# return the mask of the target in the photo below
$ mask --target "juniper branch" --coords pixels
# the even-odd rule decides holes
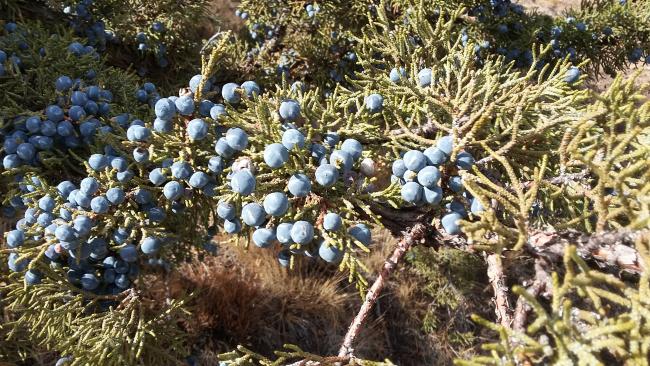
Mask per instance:
[[[397,266],[399,262],[408,250],[425,236],[427,230],[426,226],[420,223],[415,225],[406,232],[391,255],[385,262],[381,272],[367,293],[365,300],[350,326],[344,338],[343,344],[339,350],[339,356],[341,357],[349,355],[353,355],[353,344],[356,338],[359,334],[366,319],[372,309],[383,289],[386,281]]]
[[[513,320],[512,315],[512,307],[508,295],[508,288],[506,282],[506,277],[504,273],[500,255],[495,253],[487,256],[486,261],[488,266],[487,271],[488,277],[494,291],[495,310],[498,322],[503,326],[510,328]]]

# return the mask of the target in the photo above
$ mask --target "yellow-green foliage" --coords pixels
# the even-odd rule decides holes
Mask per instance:
[[[564,258],[564,273],[552,273],[552,298],[549,303],[541,301],[528,293],[522,287],[516,286],[512,290],[532,306],[535,318],[523,333],[515,332],[508,328],[494,324],[474,316],[475,321],[498,332],[501,341],[484,345],[485,354],[466,361],[456,361],[457,365],[513,365],[524,363],[539,365],[609,365],[614,364],[647,365],[650,348],[650,292],[648,271],[643,273],[637,285],[631,285],[622,281],[615,276],[592,269],[577,255],[575,247],[568,246]],[[649,262],[650,235],[639,236],[636,247],[642,254],[647,269]]]
[[[135,290],[126,292],[120,299],[98,296],[89,298],[88,294],[82,295],[75,291],[61,292],[60,282],[49,282],[37,287],[25,288],[23,283],[9,280],[3,290],[9,300],[5,305],[5,309],[11,312],[6,323],[0,325],[0,334],[6,335],[5,341],[0,342],[0,351],[7,347],[12,347],[13,342],[23,342],[28,339],[33,346],[39,346],[46,350],[55,350],[61,352],[63,356],[73,356],[72,365],[134,365],[173,364],[178,363],[187,352],[181,331],[174,322],[186,311],[182,309],[183,301],[172,300],[168,305],[154,305]],[[19,362],[9,357],[25,358],[31,356],[24,349],[17,353],[0,352],[0,362]],[[105,308],[109,311],[97,312],[97,308]]]

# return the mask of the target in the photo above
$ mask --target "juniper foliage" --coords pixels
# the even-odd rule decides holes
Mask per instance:
[[[365,297],[372,271],[361,260],[374,247],[368,227],[385,227],[398,237],[412,226],[426,224],[425,243],[499,256],[498,264],[527,260],[550,263],[552,280],[543,294],[521,287],[528,274],[511,273],[506,286],[516,284],[508,296],[533,312],[516,327],[474,316],[476,322],[498,333],[499,340],[484,346],[485,353],[458,364],[577,363],[604,364],[611,360],[636,364],[647,362],[648,229],[650,224],[650,103],[636,78],[618,76],[604,93],[585,88],[585,79],[623,70],[650,52],[650,5],[645,1],[584,0],[579,8],[554,19],[506,1],[353,1],[304,4],[292,1],[243,1],[238,11],[247,29],[240,34],[222,30],[201,43],[207,2],[130,2],[125,12],[120,2],[34,3],[5,0],[0,47],[7,57],[0,70],[0,136],[3,140],[2,209],[7,227],[2,249],[2,305],[7,321],[0,325],[0,361],[27,362],[46,349],[76,364],[176,364],[190,353],[181,320],[189,314],[182,298],[156,303],[147,288],[148,280],[212,247],[217,231],[246,247],[276,248],[279,264],[288,268],[320,258],[337,266]],[[220,358],[227,365],[277,365],[286,363],[386,365],[349,354],[318,356],[290,344],[270,358],[241,346]],[[170,67],[149,86],[120,59],[147,75],[143,66]],[[611,232],[634,236],[623,243],[597,241]],[[425,166],[439,175],[432,184],[419,177]],[[286,198],[287,206],[266,203],[273,193]],[[426,154],[436,147],[445,161],[433,163]],[[41,22],[29,18],[43,12],[55,15]],[[341,222],[324,225],[329,213],[337,214]],[[608,273],[612,268],[634,273],[631,277]],[[396,160],[413,167],[396,173]],[[185,72],[194,65],[200,73],[191,78]],[[546,247],[550,237],[569,238]],[[433,267],[416,259],[415,267]]]

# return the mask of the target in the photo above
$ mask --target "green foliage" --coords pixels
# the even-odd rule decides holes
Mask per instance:
[[[458,249],[448,248],[441,248],[437,250],[419,247],[412,250],[406,258],[413,268],[408,272],[415,274],[418,282],[426,285],[417,291],[426,294],[425,300],[429,303],[426,313],[422,317],[422,329],[426,334],[439,337],[442,342],[435,342],[441,350],[448,344],[457,353],[475,346],[479,343],[480,338],[476,328],[467,317],[473,312],[479,312],[484,313],[484,303],[490,299],[481,292],[487,283],[485,272],[485,264],[479,256]]]
[[[182,332],[173,321],[183,314],[183,301],[172,300],[169,305],[160,306],[151,304],[136,291],[130,291],[120,298],[110,299],[99,297],[89,299],[73,291],[61,293],[61,285],[64,281],[45,283],[37,287],[25,287],[22,283],[9,279],[10,283],[2,289],[7,297],[4,301],[5,309],[11,312],[10,321],[0,325],[0,331],[7,336],[1,345],[24,342],[27,338],[35,346],[40,346],[47,350],[55,350],[66,356],[73,356],[72,365],[98,364],[105,365],[125,365],[178,364],[187,352]],[[19,359],[12,359],[12,352],[1,352],[0,361],[11,362],[18,362],[22,356],[30,356],[22,352],[18,353]]]
[[[474,317],[475,321],[499,333],[500,341],[483,345],[486,354],[466,361],[456,361],[457,365],[513,365],[525,362],[532,364],[583,365],[627,364],[632,365],[647,365],[647,356],[650,345],[649,340],[648,296],[650,291],[647,271],[642,275],[637,286],[631,286],[612,275],[592,269],[577,255],[575,247],[568,246],[564,258],[564,274],[553,273],[552,290],[553,297],[550,302],[542,302],[517,285],[512,291],[521,296],[532,306],[535,318],[523,334],[502,326],[493,324],[479,317]],[[648,265],[648,235],[638,238],[637,246]]]
[[[114,92],[112,114],[100,121],[111,128],[95,135],[95,142],[74,151],[43,153],[39,167],[24,166],[2,172],[2,204],[19,194],[19,180],[38,177],[42,184],[21,196],[35,209],[39,198],[49,194],[63,207],[54,185],[64,177],[77,181],[87,175],[98,179],[101,193],[112,187],[123,187],[129,200],[118,210],[93,215],[92,237],[107,237],[122,226],[132,229],[127,238],[136,245],[150,235],[167,239],[159,254],[172,266],[192,257],[222,224],[215,210],[218,202],[231,202],[239,209],[244,203],[261,202],[268,193],[284,191],[291,175],[302,172],[312,178],[321,161],[307,147],[294,149],[286,165],[274,170],[264,163],[264,147],[280,141],[285,127],[278,111],[283,100],[294,99],[301,107],[301,117],[295,122],[309,142],[321,142],[331,130],[364,143],[365,171],[360,163],[332,187],[313,186],[309,197],[294,197],[286,217],[268,219],[269,228],[284,221],[306,220],[314,224],[317,239],[305,246],[289,245],[290,267],[315,255],[322,240],[344,252],[339,267],[364,295],[369,271],[361,261],[369,246],[347,234],[347,228],[358,223],[384,227],[406,217],[431,223],[437,239],[450,240],[441,230],[440,217],[449,202],[477,199],[486,210],[469,214],[463,224],[464,238],[474,251],[523,256],[533,229],[574,229],[588,234],[623,228],[635,230],[650,228],[650,105],[634,78],[618,78],[600,95],[583,88],[588,74],[569,82],[566,75],[575,67],[597,73],[622,71],[633,48],[650,49],[650,4],[642,1],[583,1],[581,9],[566,13],[573,21],[527,12],[511,4],[503,17],[486,1],[331,1],[319,3],[315,16],[307,13],[304,1],[242,1],[249,35],[220,32],[203,44],[203,26],[215,25],[206,15],[207,1],[129,2],[127,10],[117,1],[97,2],[88,9],[96,18],[77,20],[77,37],[57,20],[21,22],[18,32],[0,35],[0,49],[21,56],[22,68],[6,62],[7,75],[0,77],[0,130],[12,130],[61,96],[52,86],[60,74],[80,79],[89,68],[95,70],[97,84]],[[133,288],[120,294],[91,294],[68,283],[65,273],[79,263],[58,264],[43,258],[54,240],[42,234],[43,228],[27,228],[25,243],[18,248],[0,249],[3,263],[11,252],[45,275],[42,284],[26,287],[20,274],[3,275],[2,304],[9,320],[0,326],[0,361],[27,361],[41,349],[73,357],[74,364],[174,364],[187,355],[188,341],[179,322],[186,313],[181,299],[158,304],[143,293],[155,271],[145,265]],[[518,286],[513,291],[532,305],[535,316],[525,335],[476,316],[477,322],[499,333],[501,341],[484,345],[487,354],[459,364],[573,363],[604,364],[611,360],[643,365],[648,353],[648,275],[644,272],[637,286],[590,268],[571,246],[554,278],[550,299],[539,300]],[[135,101],[133,95],[143,81],[128,71],[131,66],[148,67],[161,60],[163,43],[171,66],[151,73],[167,92],[184,86],[201,61],[202,80],[193,101],[221,101],[218,88],[202,89],[208,80],[217,84],[255,79],[264,91],[225,106],[226,115],[203,117],[209,129],[205,140],[191,140],[185,130],[192,117],[175,115],[170,133],[155,133],[146,141],[131,141],[115,116],[124,112],[152,127],[152,109]],[[439,206],[408,207],[401,198],[399,184],[384,179],[393,160],[408,149],[426,149],[448,134],[453,138],[452,162],[461,151],[471,152],[478,160],[472,170],[461,171],[450,165],[442,168],[444,176],[461,175],[466,192],[448,195]],[[442,249],[434,255],[420,248],[415,251],[411,269],[428,283],[422,291],[434,300],[422,326],[427,333],[441,329],[439,311],[465,312],[467,303],[474,302],[484,268],[478,256],[459,249]],[[180,210],[148,177],[150,169],[168,159],[187,161],[195,169],[205,169],[214,155],[214,144],[229,127],[246,131],[249,145],[232,159],[232,164],[214,176],[209,189],[195,191]],[[276,365],[303,360],[326,364],[391,365],[352,358],[316,356],[289,344],[272,360],[243,347],[223,356],[224,362],[235,365]],[[91,42],[79,36],[98,19],[122,42],[106,45],[106,55],[73,56],[66,50],[71,41]],[[89,154],[109,148],[114,155],[127,159],[136,176],[129,182],[117,182],[115,170],[93,171],[87,162]],[[257,188],[251,195],[234,194],[228,181],[229,174],[245,167],[255,172]],[[143,189],[168,216],[156,223],[133,197]],[[321,231],[323,216],[331,209],[341,214],[345,231]],[[468,330],[449,336],[457,346],[476,344],[475,333]],[[370,113],[364,99],[375,92],[384,97],[381,113]],[[136,54],[138,32],[145,32],[151,44],[148,52]],[[5,0],[11,18],[28,5]],[[418,73],[426,67],[432,72],[431,85],[421,85]],[[390,70],[402,67],[407,75],[397,82],[389,80]],[[149,162],[135,162],[132,157],[135,150],[149,152]],[[549,44],[552,27],[564,27],[557,43]],[[46,6],[61,16],[64,2],[50,1]],[[237,239],[247,246],[253,229],[247,227]],[[107,249],[115,254],[126,245],[112,240]],[[162,21],[167,31],[151,32],[151,22]],[[636,248],[646,254],[649,238],[641,237]],[[498,31],[503,24],[516,31],[507,33]],[[576,22],[585,22],[587,31],[576,29]],[[606,26],[612,28],[612,36],[602,34]]]

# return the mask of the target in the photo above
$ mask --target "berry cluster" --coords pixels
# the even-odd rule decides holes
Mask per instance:
[[[67,76],[60,76],[56,81],[55,86],[58,93],[56,103],[47,106],[41,114],[27,117],[19,117],[4,132],[5,136],[2,155],[4,169],[13,169],[25,165],[38,165],[54,155],[53,150],[65,151],[78,148],[92,144],[97,131],[110,131],[111,127],[102,123],[100,119],[110,113],[113,96],[111,92],[96,85],[88,85],[81,79],[74,80]]]
[[[444,136],[439,139],[436,144],[422,151],[416,150],[410,150],[403,154],[402,158],[394,161],[392,165],[392,173],[391,180],[401,186],[401,197],[407,203],[413,205],[427,205],[438,206],[442,203],[445,196],[451,197],[451,201],[446,206],[448,213],[443,216],[441,220],[442,225],[446,232],[453,235],[460,233],[459,220],[467,217],[465,201],[473,214],[477,214],[484,210],[479,200],[472,197],[464,190],[462,177],[456,174],[460,170],[469,170],[474,164],[474,158],[469,152],[461,151],[455,155],[455,159],[451,161],[453,150],[453,136]]]

